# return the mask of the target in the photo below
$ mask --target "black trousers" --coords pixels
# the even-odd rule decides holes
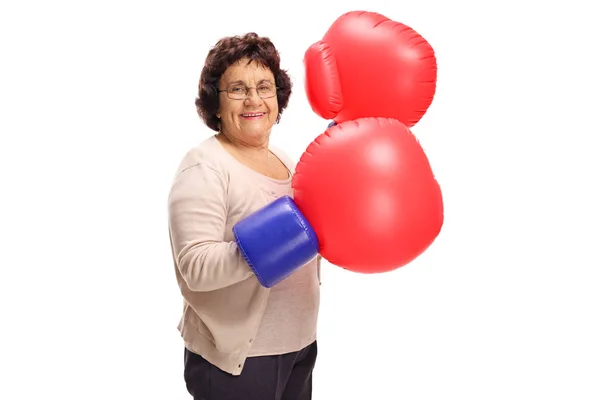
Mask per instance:
[[[269,356],[249,357],[246,361],[244,368],[238,377],[225,372],[211,364],[199,355],[185,349],[184,362],[184,376],[188,392],[192,395],[194,400],[310,400],[312,396],[312,375],[317,356],[317,341],[300,351],[276,356]]]

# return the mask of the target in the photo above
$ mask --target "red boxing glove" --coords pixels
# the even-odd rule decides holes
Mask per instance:
[[[344,122],[330,128],[314,140],[307,148],[298,163],[292,184],[294,189],[294,200],[298,208],[314,228],[320,245],[320,254],[332,264],[352,271],[366,273],[386,272],[406,265],[425,251],[437,237],[443,225],[444,213],[442,194],[427,157],[419,143],[408,128],[396,119],[386,118],[364,118],[354,121]]]
[[[385,117],[397,119],[409,128],[415,125],[427,111],[432,102],[436,90],[437,64],[433,49],[427,41],[411,28],[377,13],[362,11],[353,11],[343,15],[334,22],[321,40],[308,48],[304,56],[305,76],[305,91],[313,112],[326,119],[332,119],[337,123],[364,117]]]

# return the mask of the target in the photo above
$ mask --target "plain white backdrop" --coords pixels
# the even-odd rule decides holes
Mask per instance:
[[[311,112],[303,88],[303,53],[342,13],[352,10],[375,11],[413,27],[433,45],[439,64],[438,90],[432,107],[413,131],[420,138],[444,191],[446,215],[443,231],[431,248],[414,262],[392,273],[364,277],[324,263],[319,336],[320,354],[315,373],[314,399],[409,399],[578,399],[600,399],[600,357],[599,154],[598,96],[597,19],[583,0],[553,5],[534,1],[474,2],[351,0],[342,2],[226,1],[120,1],[6,1],[0,7],[0,312],[0,399],[13,400],[48,398],[67,400],[189,399],[183,380],[183,346],[176,328],[181,309],[168,242],[166,203],[170,181],[185,150],[210,134],[196,115],[193,102],[199,73],[208,49],[222,36],[252,31],[272,37],[295,84],[295,92],[272,140],[296,159],[328,123]]]

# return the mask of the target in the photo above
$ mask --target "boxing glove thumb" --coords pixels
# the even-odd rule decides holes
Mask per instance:
[[[305,81],[305,90],[309,104],[315,113],[325,119],[332,119],[336,117],[342,109],[343,103],[341,84],[339,79],[337,63],[331,48],[327,43],[320,41],[310,46],[305,53],[304,59]]]
[[[236,242],[243,256],[262,286],[269,288],[277,284],[316,257],[319,251],[319,243],[314,230],[289,196],[283,196],[235,224],[233,230]]]

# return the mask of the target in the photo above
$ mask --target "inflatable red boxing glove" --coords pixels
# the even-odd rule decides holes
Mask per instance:
[[[331,263],[351,271],[366,273],[379,273],[393,270],[412,262],[431,245],[440,233],[444,220],[444,208],[442,194],[427,157],[418,141],[407,127],[396,119],[386,118],[361,118],[354,121],[348,121],[329,128],[309,145],[300,159],[292,182],[294,190],[294,200],[303,217],[314,228],[320,247],[319,253]]]
[[[314,112],[323,118],[339,123],[364,117],[380,117],[395,118],[410,128],[422,118],[431,104],[436,91],[437,63],[433,49],[427,41],[411,28],[377,13],[364,11],[353,11],[342,15],[331,26],[322,39],[308,48],[304,56],[305,76],[305,89],[309,103]]]

